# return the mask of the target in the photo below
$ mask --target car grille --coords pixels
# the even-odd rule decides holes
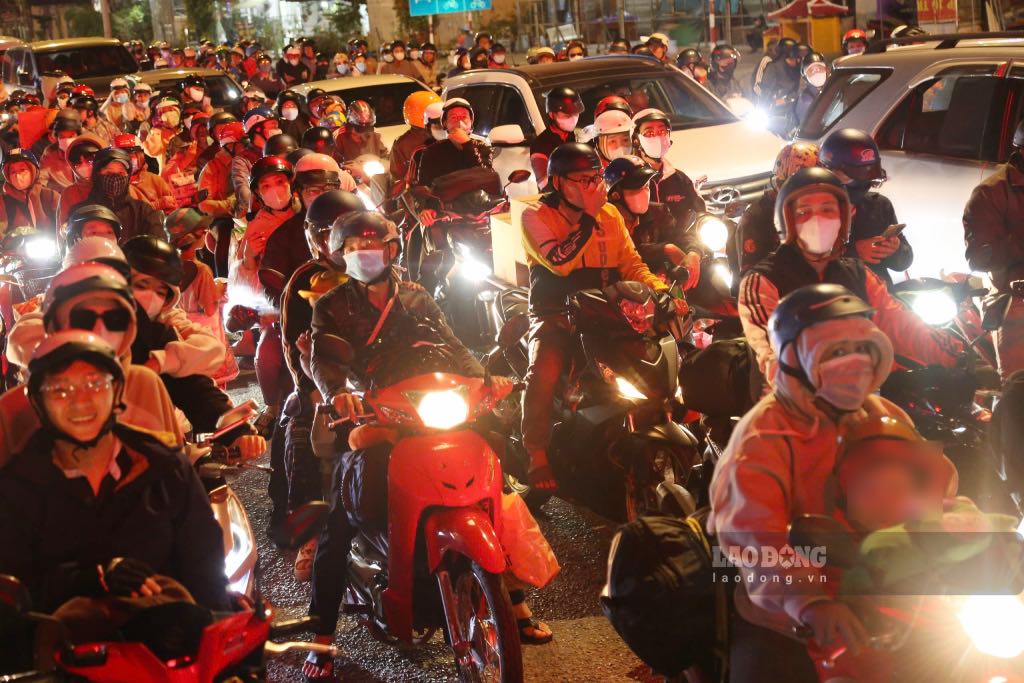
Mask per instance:
[[[730,207],[734,210],[746,205],[757,199],[767,189],[771,176],[771,172],[726,181],[718,183],[705,185],[701,190],[701,194],[707,205],[708,210],[717,213],[729,212]]]

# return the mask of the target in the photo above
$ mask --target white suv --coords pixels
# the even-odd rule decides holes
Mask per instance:
[[[967,272],[961,214],[973,188],[1006,159],[1015,126],[1024,112],[1024,39],[1018,34],[928,36],[929,41],[916,45],[901,45],[891,40],[871,46],[865,54],[841,58],[800,128],[797,138],[820,143],[834,130],[847,127],[858,128],[872,135],[881,149],[883,166],[889,176],[880,191],[892,200],[899,220],[907,224],[905,233],[916,254],[910,274],[936,276],[940,270]]]
[[[668,154],[668,161],[694,179],[706,175],[708,179],[702,190],[710,208],[721,210],[731,203],[752,201],[765,190],[775,158],[782,144],[780,139],[739,119],[719,100],[675,68],[645,56],[600,56],[574,61],[501,70],[476,70],[463,73],[446,81],[444,95],[446,99],[460,97],[469,101],[475,110],[474,133],[484,139],[494,127],[519,125],[527,143],[548,126],[544,110],[544,95],[554,87],[568,86],[580,93],[586,108],[578,124],[581,128],[591,123],[595,104],[605,96],[619,94],[628,97],[636,110],[648,106],[663,110],[671,118],[673,145]]]

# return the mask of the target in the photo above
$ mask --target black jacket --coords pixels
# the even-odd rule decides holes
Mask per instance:
[[[853,218],[849,245],[845,254],[852,258],[858,258],[855,242],[861,240],[880,236],[891,225],[898,223],[894,208],[889,198],[874,192],[869,192],[855,203],[856,212]],[[889,270],[906,271],[913,262],[913,250],[904,236],[900,235],[900,247],[891,255],[878,264],[866,264],[891,288],[892,280]]]
[[[263,257],[260,266],[260,271],[267,270],[274,271],[282,277],[282,281],[286,283],[298,267],[312,258],[306,238],[305,229],[305,212],[300,212],[291,217],[277,228],[267,240]],[[273,291],[264,285],[268,297],[274,302],[278,301],[282,292],[278,290]]]
[[[429,187],[436,179],[453,172],[461,170],[479,167],[490,168],[491,164],[490,148],[475,139],[459,147],[449,140],[444,140],[423,148],[415,184]]]
[[[308,396],[316,386],[302,368],[301,355],[296,343],[301,334],[312,328],[313,308],[310,302],[298,293],[304,290],[310,290],[312,278],[317,274],[325,272],[325,267],[314,261],[310,260],[297,268],[291,276],[281,297],[281,335],[285,357],[294,385],[298,389],[300,394]]]
[[[842,285],[865,301],[870,301],[868,294],[866,282],[865,264],[858,259],[842,257],[829,262],[821,278],[795,245],[784,243],[774,252],[754,266],[750,271],[759,273],[775,286],[780,300],[788,294],[802,287],[822,282]]]
[[[168,237],[164,228],[164,217],[162,213],[144,201],[136,199],[128,195],[118,200],[110,200],[103,193],[98,184],[94,184],[87,198],[70,209],[69,214],[79,207],[90,204],[99,204],[112,210],[117,216],[121,225],[121,232],[119,240],[122,244],[133,237],[141,235],[151,235],[166,241]]]
[[[696,214],[702,213],[706,210],[706,205],[703,199],[697,191],[691,179],[679,169],[674,169],[674,172],[665,177],[659,176],[650,182],[651,194],[651,201],[664,204],[672,215],[679,231],[686,231]]]
[[[755,201],[748,205],[740,219],[736,233],[734,246],[740,275],[744,274],[779,247],[781,240],[775,225],[775,202],[777,194],[775,190],[769,188]]]
[[[124,447],[117,457],[122,476],[116,483],[108,476],[97,497],[83,478],[68,479],[52,461],[52,442],[41,429],[0,472],[0,573],[16,575],[29,589],[35,610],[51,612],[73,596],[96,594],[95,565],[105,565],[115,557],[130,557],[144,562],[157,573],[179,580],[199,603],[213,609],[226,609],[227,601],[222,532],[213,516],[204,487],[186,459],[178,450],[169,448],[151,434],[118,425],[116,434]]]
[[[310,365],[314,380],[325,399],[343,391],[349,377],[365,387],[376,381],[387,385],[396,375],[412,376],[421,372],[447,371],[468,376],[481,376],[484,370],[449,327],[440,309],[430,294],[392,283],[392,293],[397,287],[397,298],[372,345],[367,343],[382,314],[368,299],[365,285],[351,279],[319,298],[313,308],[312,325],[313,347]],[[417,342],[444,345],[450,356],[443,371],[437,364],[427,345],[416,346]],[[348,344],[339,344],[339,338]],[[397,369],[396,364],[407,366]]]

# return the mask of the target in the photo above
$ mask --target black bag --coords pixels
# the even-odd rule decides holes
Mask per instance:
[[[721,670],[725,655],[729,584],[716,582],[712,572],[729,573],[729,569],[712,569],[710,545],[704,533],[702,520],[695,516],[684,519],[660,516],[645,516],[621,527],[613,541],[609,555],[607,581],[601,597],[604,613],[618,633],[634,653],[658,674],[672,677],[693,666],[699,666],[710,676],[715,669]]]
[[[744,415],[753,406],[760,391],[760,385],[753,391],[752,372],[756,366],[749,344],[743,339],[716,340],[706,348],[688,353],[682,361],[679,374],[685,405],[691,409],[715,417],[736,417]]]

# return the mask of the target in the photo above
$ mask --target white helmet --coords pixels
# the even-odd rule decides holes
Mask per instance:
[[[629,115],[625,112],[617,110],[606,110],[595,119],[594,126],[594,131],[597,136],[620,133],[624,133],[631,134],[633,129],[633,122]]]
[[[127,259],[119,245],[112,240],[98,236],[90,236],[82,238],[69,247],[63,261],[62,268],[66,269],[73,266],[85,263],[94,262],[105,264],[120,270],[128,271]]]
[[[425,127],[430,125],[431,121],[435,121],[439,126],[444,108],[444,103],[440,102],[433,102],[424,109],[424,125]]]

